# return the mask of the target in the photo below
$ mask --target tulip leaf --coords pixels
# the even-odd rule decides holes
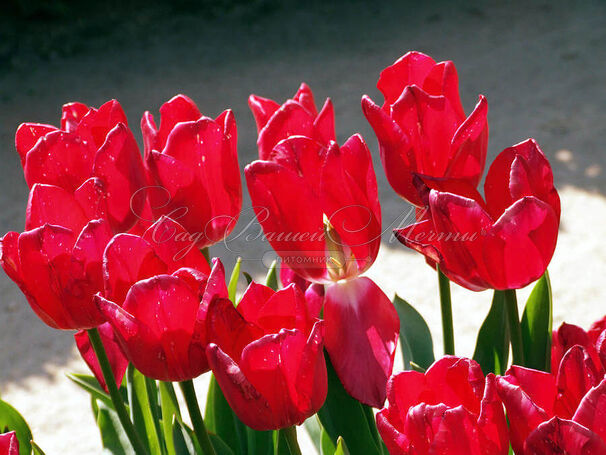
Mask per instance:
[[[32,449],[32,454],[35,455],[46,455],[42,449],[33,441],[31,441]]]
[[[339,437],[337,442],[337,446],[335,452],[334,450],[334,455],[350,455],[350,453],[345,442],[342,437]]]
[[[31,444],[32,438],[32,433],[27,423],[21,414],[16,409],[6,402],[0,399],[0,433],[15,431],[19,444],[21,455],[30,455],[32,448]]]
[[[552,333],[552,321],[553,317],[552,300],[552,294],[549,276],[547,272],[537,281],[527,301],[522,317],[521,325],[526,367],[549,372],[550,368],[550,357]]]
[[[236,302],[236,294],[238,282],[240,274],[241,265],[242,259],[238,257],[231,275],[228,285],[228,297],[232,302]]]
[[[321,447],[320,451],[321,455],[333,455],[336,449],[335,445],[330,437],[323,427],[321,431],[320,441]]]
[[[396,294],[393,302],[398,314],[400,321],[400,339],[405,370],[413,369],[411,362],[425,369],[427,369],[435,360],[433,349],[433,343],[431,333],[426,322],[419,312],[414,307]]]
[[[274,260],[271,265],[266,276],[265,284],[269,287],[274,290],[274,291],[278,289],[278,285],[277,264],[277,260]]]
[[[176,455],[174,445],[172,425],[173,419],[176,417],[180,417],[180,413],[177,400],[173,389],[171,394],[172,383],[160,381],[159,385],[159,389],[161,405],[161,424],[168,455]]]
[[[493,297],[490,310],[479,331],[473,357],[480,365],[485,375],[491,372],[497,374],[504,374],[507,369],[509,357],[509,342],[510,344],[506,303],[502,292],[495,291]]]
[[[82,374],[72,373],[67,373],[66,375],[70,380],[83,389],[88,392],[91,396],[104,402],[108,407],[113,408],[113,404],[109,396],[100,386],[97,380],[94,376]]]
[[[245,427],[247,440],[247,444],[248,454],[271,455],[273,451],[273,431],[256,431],[248,427]]]
[[[321,453],[321,436],[323,430],[319,421],[317,415],[315,415],[305,420],[304,425],[305,429],[307,432],[311,441],[316,449],[318,453]]]
[[[250,284],[253,280],[252,276],[248,273],[247,272],[243,272],[243,276],[244,276],[247,282],[247,285],[251,285]]]
[[[228,445],[218,436],[214,434],[209,433],[209,437],[212,445],[215,450],[216,455],[234,455],[234,453]],[[256,453],[255,451],[251,453]]]
[[[199,453],[195,444],[195,438],[192,437],[191,433],[176,415],[173,422],[173,432],[174,450],[177,455],[195,455]]]
[[[134,455],[134,451],[126,434],[123,429],[118,416],[115,410],[110,408],[103,402],[94,399],[95,403],[93,407],[97,409],[97,425],[101,434],[102,446],[110,453],[114,455]]]
[[[143,421],[144,431],[140,433],[146,436],[149,449],[151,453],[156,454],[162,453],[158,430],[155,423],[160,419],[154,417],[152,399],[154,402],[157,398],[157,394],[150,397],[148,391],[147,378],[137,370],[133,368],[133,382],[134,394],[140,410]],[[155,405],[157,409],[157,401]]]
[[[373,455],[382,454],[382,449],[377,445],[373,434],[374,430],[369,425],[375,425],[374,421],[370,422],[367,416],[366,406],[353,398],[345,391],[330,361],[329,355],[325,355],[327,367],[328,385],[328,393],[325,403],[318,413],[321,423],[335,446],[340,435],[349,443],[351,455]]]
[[[204,421],[209,432],[218,435],[222,440],[226,442],[235,455],[247,455],[247,431],[245,426],[234,413],[227,402],[214,376],[211,376],[207,397]]]

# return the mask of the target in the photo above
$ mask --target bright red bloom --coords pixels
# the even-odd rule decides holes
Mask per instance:
[[[7,433],[0,434],[0,455],[19,455],[19,444],[15,430]]]
[[[129,229],[136,221],[136,214],[141,208],[142,200],[138,201],[131,200],[132,196],[145,185],[145,177],[143,165],[137,144],[128,126],[125,114],[117,101],[113,100],[104,104],[98,109],[88,107],[80,103],[71,103],[63,106],[61,130],[49,125],[25,123],[18,128],[15,141],[17,150],[20,155],[27,184],[32,188],[37,183],[59,187],[72,194],[92,191],[92,187],[102,191],[106,204],[105,211],[113,230],[117,232]]]
[[[494,375],[490,374],[485,378],[479,365],[472,360],[447,355],[432,365],[425,374],[413,371],[406,371],[391,377],[387,389],[388,405],[376,415],[378,429],[391,455],[461,454],[507,455],[509,446],[507,426],[502,406],[496,392]]]
[[[141,124],[145,147],[145,162],[152,187],[148,193],[152,210],[155,216],[167,215],[177,220],[191,233],[197,235],[197,244],[199,248],[207,247],[227,237],[234,228],[241,209],[242,197],[240,174],[237,157],[237,132],[235,119],[231,110],[226,110],[214,120],[202,115],[192,100],[183,95],[177,95],[160,107],[161,123],[158,129],[150,112],[144,114]]]
[[[34,311],[49,326],[60,329],[86,329],[95,327],[104,322],[104,318],[93,303],[93,295],[103,289],[102,274],[102,258],[103,252],[112,235],[109,223],[104,219],[88,220],[73,195],[59,187],[35,184],[31,191],[27,212],[26,231],[22,233],[8,232],[0,241],[0,263],[7,274],[20,288]]]
[[[151,278],[139,281],[130,287],[122,306],[104,298],[99,294],[95,296],[96,303],[114,329],[115,334],[127,357],[139,371],[151,378],[166,381],[183,381],[195,378],[209,369],[205,354],[207,342],[207,327],[206,320],[209,303],[216,298],[226,298],[227,292],[223,267],[219,260],[214,260],[213,269],[208,277],[191,268],[181,268],[169,275],[165,274],[156,275]]]
[[[381,238],[381,215],[376,181],[369,150],[360,135],[354,135],[340,147],[333,141],[326,147],[310,138],[299,136],[293,136],[279,143],[273,151],[269,161],[255,161],[244,169],[254,210],[269,242],[285,264],[307,280],[319,282],[326,282],[355,277],[370,267],[377,255]]]
[[[597,372],[606,372],[606,317],[592,324],[590,330],[586,331],[580,327],[572,324],[563,323],[557,331],[553,331],[551,351],[551,371],[556,372],[565,354],[571,348],[576,345],[582,346],[594,365]]]
[[[336,141],[334,119],[334,109],[331,101],[328,97],[319,113],[316,107],[312,91],[306,84],[302,83],[294,97],[281,105],[272,100],[254,95],[250,95],[248,102],[255,119],[257,127],[259,156],[260,160],[269,160],[275,146],[282,140],[292,136],[299,135],[308,137],[324,145],[332,141]]]
[[[570,453],[576,455],[585,455],[606,453],[606,432],[603,424],[606,413],[606,381],[603,370],[598,371],[586,350],[578,344],[566,352],[555,372],[547,373],[512,365],[506,376],[497,378],[497,386],[498,392],[506,408],[509,420],[512,446],[516,454]],[[551,451],[541,451],[550,446]]]
[[[273,430],[299,424],[317,412],[324,403],[327,392],[327,375],[323,352],[323,322],[318,320],[316,310],[308,307],[301,291],[294,284],[276,292],[267,287],[252,282],[246,291],[236,309],[228,299],[216,299],[210,303],[207,316],[210,343],[206,351],[211,368],[230,406],[242,421],[255,430]]]
[[[117,340],[113,330],[109,323],[104,323],[97,328],[110,364],[114,379],[118,387],[120,387],[129,362]],[[108,393],[108,389],[97,357],[91,344],[87,331],[82,330],[77,332],[74,336],[77,348],[86,363],[103,389]]]
[[[436,185],[466,185],[475,188],[481,179],[485,163],[488,138],[487,105],[485,98],[481,96],[473,112],[466,118],[460,102],[456,69],[451,61],[437,63],[430,57],[418,52],[409,52],[381,73],[377,86],[384,96],[385,101],[382,107],[377,106],[367,95],[362,98],[363,112],[376,133],[379,143],[382,161],[389,183],[400,196],[417,206],[424,206],[415,183],[415,178],[420,178],[432,188]]]
[[[469,193],[462,195],[444,191],[430,190],[428,197],[428,210],[418,223],[396,231],[397,238],[407,246],[420,252],[432,261],[439,264],[440,268],[450,279],[471,290],[496,289],[516,289],[526,286],[543,275],[554,253],[558,233],[560,210],[559,197],[553,185],[553,177],[549,163],[534,140],[530,139],[505,150],[495,159],[488,172],[484,187],[486,202],[477,194]]]

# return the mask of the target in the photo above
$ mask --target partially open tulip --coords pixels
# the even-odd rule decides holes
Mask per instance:
[[[456,69],[451,61],[437,63],[430,57],[418,52],[410,52],[382,72],[377,86],[386,100],[381,108],[367,96],[362,97],[362,106],[364,114],[374,130],[379,142],[382,161],[389,183],[400,196],[417,206],[423,206],[423,202],[414,181],[420,177],[430,188],[436,185],[445,186],[465,184],[475,189],[481,178],[485,163],[488,138],[487,109],[486,99],[481,95],[473,112],[466,118],[460,102]]]
[[[115,382],[119,388],[129,363],[117,340],[114,331],[109,323],[104,323],[98,327],[99,334],[109,361]],[[97,357],[91,344],[87,331],[81,330],[74,335],[77,348],[85,362],[103,389],[108,393],[108,389]]]
[[[132,198],[146,183],[143,165],[138,146],[127,124],[127,120],[121,107],[117,101],[113,100],[104,104],[98,109],[88,107],[80,103],[71,103],[64,106],[60,129],[48,125],[25,123],[19,126],[15,141],[17,150],[21,158],[26,181],[31,189],[36,183],[59,187],[72,194],[89,190],[94,180],[97,189],[101,189],[106,200],[106,215],[114,231],[119,232],[129,229],[136,221],[144,200]]]
[[[267,287],[252,282],[246,291],[236,309],[228,299],[216,299],[210,303],[207,316],[210,342],[207,349],[208,360],[219,385],[234,412],[245,424],[256,430],[269,430],[283,428],[302,423],[318,411],[325,401],[327,390],[327,374],[323,351],[323,322],[316,319],[318,314],[308,307],[301,291],[294,284],[276,292]]]
[[[15,430],[7,433],[0,434],[0,455],[19,455],[19,444]]]
[[[86,206],[79,204],[78,191],[75,195],[60,187],[51,185],[35,184],[30,193],[26,218],[26,231],[22,233],[8,232],[0,241],[0,263],[7,274],[21,289],[33,310],[49,326],[60,329],[90,329],[104,322],[104,318],[94,304],[92,296],[103,289],[102,270],[102,254],[113,233],[106,219],[89,220]]]
[[[282,140],[295,135],[307,136],[324,145],[336,140],[334,120],[334,109],[331,101],[328,97],[319,113],[317,109],[312,92],[308,85],[303,82],[294,96],[281,105],[272,100],[255,95],[250,95],[248,103],[257,124],[259,157],[262,160],[268,160],[275,146]]]
[[[530,139],[505,150],[495,159],[488,172],[484,187],[486,201],[472,192],[463,195],[444,191],[432,190],[428,192],[428,209],[419,223],[395,231],[397,238],[407,246],[424,254],[431,262],[439,264],[441,270],[453,281],[471,290],[522,288],[543,275],[554,253],[559,228],[560,206],[559,197],[553,185],[553,177],[549,163],[534,140]]]
[[[419,455],[442,454],[465,455],[471,454],[494,455],[507,455],[509,448],[508,431],[502,405],[497,395],[494,375],[490,374],[485,378],[479,365],[474,360],[447,356],[434,363],[425,374],[414,371],[406,371],[393,376],[388,383],[388,405],[376,415],[377,427],[391,455]]]
[[[512,447],[517,455],[553,453],[568,453],[576,455],[585,455],[606,453],[606,442],[603,421],[606,399],[606,381],[603,370],[596,370],[594,363],[587,351],[579,345],[575,345],[565,353],[556,371],[547,373],[517,366],[512,366],[505,376],[496,378],[498,392],[506,408],[509,421]],[[544,451],[548,446],[553,451]]]
[[[555,331],[553,332],[551,350],[551,371],[556,373],[564,356],[573,346],[577,345],[582,346],[594,365],[597,372],[606,371],[606,317],[592,324],[590,330],[586,331],[580,327],[572,324],[564,323]]]
[[[99,293],[95,298],[97,305],[112,326],[118,340],[130,362],[146,376],[163,381],[183,381],[195,378],[209,369],[205,354],[205,349],[208,342],[206,320],[209,303],[215,298],[226,298],[227,294],[223,265],[215,259],[212,271],[208,277],[188,268],[182,268],[171,274],[161,274],[137,282],[131,286],[122,305],[103,298]]]
[[[202,115],[192,100],[183,95],[178,95],[167,102],[160,108],[161,118],[160,128],[156,126],[153,116],[148,112],[144,114],[141,124],[145,147],[145,160],[151,186],[147,194],[155,217],[166,215],[176,220],[191,233],[196,235],[198,248],[203,248],[218,242],[228,236],[235,226],[241,209],[242,197],[240,174],[237,157],[237,134],[235,118],[231,110],[226,110],[214,120]]]
[[[391,373],[399,329],[398,315],[387,297],[370,279],[357,277],[371,266],[377,255],[381,238],[381,215],[376,181],[369,150],[360,135],[354,135],[340,147],[333,141],[326,146],[308,137],[292,136],[278,143],[266,161],[256,161],[246,167],[245,173],[254,210],[267,238],[286,266],[305,280],[318,283],[334,283],[327,287],[325,300],[326,346],[336,371],[348,392],[363,403],[380,407],[385,399],[385,386]]]

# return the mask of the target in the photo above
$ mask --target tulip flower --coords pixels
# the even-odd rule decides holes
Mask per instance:
[[[323,322],[317,319],[317,309],[308,308],[303,294],[294,284],[276,292],[267,287],[253,282],[246,290],[237,308],[227,299],[217,298],[210,303],[207,316],[210,343],[206,350],[210,366],[228,402],[240,420],[255,430],[270,430],[283,428],[302,423],[320,409],[325,400],[327,392],[327,374],[323,351]]]
[[[237,134],[235,118],[231,110],[226,110],[214,120],[201,114],[193,101],[183,95],[178,95],[160,107],[161,119],[160,129],[156,127],[153,116],[148,112],[144,114],[141,124],[145,147],[145,160],[150,184],[155,185],[148,194],[154,216],[166,215],[176,220],[189,232],[197,236],[196,243],[199,248],[210,246],[228,236],[235,226],[241,208],[242,200],[240,174],[237,157]]]
[[[436,185],[449,187],[465,185],[475,189],[481,178],[485,163],[488,138],[487,109],[486,99],[480,95],[478,103],[471,114],[466,118],[460,102],[456,69],[451,61],[437,63],[429,56],[416,52],[410,52],[382,72],[377,87],[384,94],[385,101],[382,107],[377,106],[366,94],[362,99],[362,107],[364,114],[374,130],[379,142],[382,163],[389,183],[400,196],[416,206],[423,207],[423,201],[419,195],[415,180],[419,178],[432,188]]]
[[[391,455],[466,454],[507,455],[509,447],[508,432],[503,409],[496,392],[494,375],[490,374],[485,378],[479,365],[473,360],[451,356],[446,356],[433,364],[424,374],[414,371],[406,371],[392,376],[388,384],[388,405],[379,412],[376,417],[378,430]]]
[[[226,298],[227,292],[223,267],[219,260],[214,260],[210,275],[206,276],[189,267],[181,268],[171,274],[161,274],[138,281],[130,287],[122,305],[104,298],[100,293],[95,296],[96,304],[110,323],[127,358],[137,369],[150,378],[166,381],[185,381],[195,378],[209,369],[205,354],[207,342],[207,326],[206,321],[209,304],[214,298]]]
[[[128,127],[126,118],[122,109],[117,101],[113,100],[104,104],[98,109],[88,107],[80,103],[71,103],[64,106],[60,129],[47,125],[31,123],[25,123],[19,126],[15,138],[16,147],[21,159],[27,184],[31,189],[36,184],[53,185],[73,194],[90,191],[94,183],[97,190],[101,190],[106,200],[106,215],[114,231],[119,232],[129,229],[136,221],[136,214],[141,210],[142,200],[135,200],[131,198],[145,185],[145,175],[139,149],[132,133]]]
[[[553,177],[549,163],[534,140],[530,139],[505,150],[495,159],[487,174],[484,187],[485,201],[478,194],[468,193],[464,195],[433,189],[427,192],[428,208],[421,220],[417,223],[396,231],[397,238],[405,245],[422,253],[433,263],[437,263],[448,278],[469,289],[477,291],[490,288],[502,290],[522,288],[543,275],[553,255],[557,239],[560,214],[559,196],[553,185]]]
[[[516,454],[543,454],[541,447],[552,447],[555,453],[591,454],[606,453],[602,451],[592,452],[588,447],[606,447],[604,436],[603,425],[596,425],[603,414],[603,404],[606,400],[606,382],[603,369],[597,370],[593,361],[586,349],[576,344],[565,353],[557,369],[551,373],[547,373],[513,365],[504,377],[497,377],[497,390],[506,408],[509,421],[512,446]]]
[[[370,279],[357,277],[368,269],[375,259],[380,245],[381,217],[376,181],[369,150],[360,135],[354,135],[340,147],[334,142],[324,145],[309,137],[292,136],[278,143],[267,161],[256,161],[246,167],[245,173],[253,207],[267,239],[286,265],[303,279],[316,283],[329,283],[324,300],[324,313],[326,328],[326,347],[331,357],[331,361],[345,388],[353,397],[369,405],[380,407],[385,399],[385,386],[391,373],[399,329],[399,319],[389,299]]]
[[[94,198],[95,180],[91,179],[89,186],[84,185],[73,194],[57,185],[36,184],[31,188],[26,215],[26,231],[22,233],[8,232],[0,241],[0,263],[7,274],[20,288],[34,311],[49,326],[60,329],[87,329],[95,327],[104,322],[104,318],[94,304],[92,296],[103,289],[102,272],[102,257],[104,249],[112,235],[109,222],[104,218],[89,220],[88,216],[98,208]]]
[[[15,430],[7,433],[0,434],[0,455],[19,455],[19,444]]]
[[[103,344],[117,386],[120,387],[129,362],[118,342],[111,326],[109,323],[104,323],[98,327],[99,334]],[[108,393],[108,389],[97,357],[92,346],[87,332],[83,330],[79,330],[74,336],[77,348],[85,362],[93,373],[102,388]]]
[[[606,318],[593,323],[589,331],[585,331],[580,327],[572,324],[564,323],[553,333],[551,349],[551,372],[557,371],[564,355],[570,349],[576,345],[582,346],[594,365],[596,371],[601,372],[606,371]]]
[[[272,100],[255,95],[250,95],[248,103],[256,122],[258,134],[258,143],[259,156],[260,160],[268,160],[276,145],[282,140],[292,136],[299,135],[308,137],[324,145],[336,140],[334,120],[334,109],[331,99],[327,98],[322,108],[318,114],[312,91],[307,84],[302,83],[293,98],[280,105]]]

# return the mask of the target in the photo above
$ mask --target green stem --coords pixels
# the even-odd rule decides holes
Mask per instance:
[[[438,273],[439,290],[441,309],[443,336],[444,355],[455,355],[455,350],[453,321],[450,285],[450,281],[440,270],[438,265],[437,269]]]
[[[205,426],[198,404],[194,387],[192,380],[187,380],[179,383],[181,389],[186,403],[194,431],[202,450],[203,455],[217,455],[212,445]]]
[[[503,297],[505,302],[507,311],[513,359],[513,364],[524,366],[525,360],[522,333],[516,295],[516,290],[511,290],[497,291],[503,293]]]
[[[284,440],[285,440],[291,455],[300,455],[302,454],[298,443],[296,429],[295,425],[290,427],[284,428],[280,430],[280,434]]]
[[[137,455],[146,455],[147,451],[130,419],[114,378],[112,370],[97,328],[93,328],[88,330],[89,339],[99,362],[103,375],[106,384],[114,407],[122,426],[134,450]]]

